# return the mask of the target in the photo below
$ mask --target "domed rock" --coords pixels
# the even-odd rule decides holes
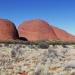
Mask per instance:
[[[21,39],[29,40],[27,41],[32,41],[45,40],[51,40],[49,41],[54,40],[67,41],[75,41],[75,36],[73,36],[65,31],[56,27],[50,25],[46,22],[42,20],[36,19],[34,20],[27,21],[23,22],[20,26],[19,24],[18,30],[19,36]]]
[[[11,21],[4,19],[0,19],[0,41],[5,41],[14,40],[18,38],[18,33],[16,28],[14,24],[14,23],[11,22]]]
[[[43,40],[47,40],[52,39],[50,40],[56,39],[56,37],[53,33],[52,30],[49,29],[49,24],[46,22],[42,20],[36,19],[38,20],[32,20],[24,22],[18,27],[19,37],[23,38],[21,37],[23,37],[30,41],[34,41]]]

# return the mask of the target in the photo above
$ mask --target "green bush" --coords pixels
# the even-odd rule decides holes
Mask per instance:
[[[47,42],[39,42],[38,44],[38,48],[44,49],[48,49],[49,45]]]

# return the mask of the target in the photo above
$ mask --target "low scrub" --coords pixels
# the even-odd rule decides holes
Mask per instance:
[[[47,42],[39,42],[38,44],[38,48],[47,49],[48,49],[49,45]]]
[[[50,41],[37,41],[33,42],[20,40],[12,40],[10,41],[0,41],[0,43],[9,44],[19,44],[32,45],[42,45],[40,44],[47,45],[71,45],[75,44],[75,42],[71,41],[70,42],[68,41],[52,41],[54,40]]]

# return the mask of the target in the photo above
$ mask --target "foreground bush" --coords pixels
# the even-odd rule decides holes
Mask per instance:
[[[39,43],[38,44],[38,48],[47,49],[48,49],[49,45],[47,42],[41,42]]]

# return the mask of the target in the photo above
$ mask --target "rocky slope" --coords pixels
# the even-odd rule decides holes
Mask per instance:
[[[0,44],[0,75],[75,75],[75,45],[54,45],[56,46],[49,45],[49,48],[47,49],[43,49],[36,47],[38,46],[32,45],[16,44]]]

